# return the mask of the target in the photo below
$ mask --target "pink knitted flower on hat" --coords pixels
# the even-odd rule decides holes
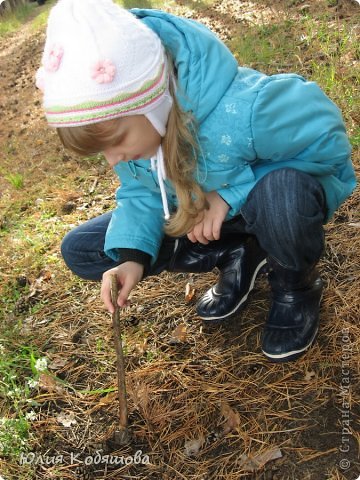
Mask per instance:
[[[60,45],[54,44],[51,49],[47,56],[47,57],[44,61],[44,66],[46,71],[50,72],[54,72],[57,71],[60,65],[61,61],[64,51],[62,47]]]
[[[102,61],[98,61],[92,68],[92,72],[91,77],[98,83],[109,83],[113,81],[116,71],[114,64],[109,60],[104,60]]]

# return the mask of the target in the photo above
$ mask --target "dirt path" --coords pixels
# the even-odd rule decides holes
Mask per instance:
[[[45,126],[41,120],[42,114],[39,94],[36,90],[34,82],[34,76],[39,64],[44,35],[35,34],[29,20],[17,33],[0,41],[0,104],[2,120],[0,126],[0,143],[5,154],[2,160],[2,167],[9,172],[17,170],[26,175],[33,166],[33,161],[35,153],[36,141],[44,135],[49,135],[44,130]],[[5,183],[0,184],[0,188],[6,188]],[[14,160],[14,152],[18,153]]]

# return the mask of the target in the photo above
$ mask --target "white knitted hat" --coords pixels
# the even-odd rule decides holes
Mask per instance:
[[[168,90],[169,76],[164,49],[158,36],[149,28],[129,12],[115,4],[110,0],[59,0],[49,15],[46,41],[42,61],[42,65],[37,74],[37,86],[44,91],[44,109],[49,124],[55,127],[76,126],[89,124],[124,116],[139,114],[145,114],[163,137],[172,100]]]

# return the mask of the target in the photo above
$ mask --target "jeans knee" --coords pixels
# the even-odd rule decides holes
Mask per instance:
[[[60,247],[61,254],[66,264],[67,262],[68,264],[67,259],[69,259],[73,256],[74,252],[74,249],[72,248],[73,242],[73,237],[72,232],[70,232],[66,234],[62,240]]]
[[[269,173],[258,182],[250,194],[246,203],[242,209],[242,213],[247,223],[247,231],[257,237],[263,249],[285,266],[300,269],[302,265],[315,261],[322,252],[324,239],[323,224],[325,213],[325,197],[321,185],[316,179],[305,173],[289,168],[275,170]]]
[[[308,174],[289,167],[275,170],[265,175],[257,184],[249,196],[250,202],[255,202],[258,208],[260,204],[263,209],[271,211],[272,214],[277,213],[277,215],[284,213],[293,217],[298,215],[308,217],[312,217],[316,215],[324,216],[325,212],[325,197],[323,189],[317,179]]]
[[[263,176],[259,181],[256,186],[268,193],[279,191],[285,192],[289,193],[289,187],[293,186],[297,187],[302,185],[306,187],[308,185],[312,178],[311,176],[305,173],[290,167],[286,167],[278,169],[272,171]],[[292,191],[295,189],[291,189]]]

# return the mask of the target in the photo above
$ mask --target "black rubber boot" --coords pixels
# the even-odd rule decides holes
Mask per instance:
[[[197,313],[202,320],[208,324],[217,324],[237,314],[243,306],[248,297],[249,293],[253,289],[255,280],[257,275],[266,262],[266,254],[260,247],[255,236],[243,235],[239,237],[234,236],[226,241],[223,248],[218,250],[214,264],[220,271],[219,279],[216,285],[209,289],[205,294],[198,302],[196,308]]]
[[[266,254],[260,247],[255,236],[241,233],[228,233],[219,240],[210,242],[206,245],[199,243],[192,243],[185,237],[174,239],[170,237],[166,237],[162,245],[158,259],[151,269],[150,275],[157,274],[164,270],[172,272],[183,272],[196,273],[211,272],[216,266],[220,271],[218,283],[207,292],[197,303],[197,313],[207,324],[217,324],[234,315],[242,308],[250,292],[253,288],[257,274],[266,263]]]
[[[272,292],[272,304],[264,330],[262,342],[262,350],[265,356],[273,362],[284,362],[294,360],[302,355],[314,342],[319,326],[319,310],[323,287],[322,279],[316,269],[312,268],[306,271],[293,271],[283,268],[272,259],[268,259],[268,264],[272,270],[269,274],[269,281]]]
[[[149,275],[155,275],[165,270],[170,272],[189,273],[203,273],[212,271],[217,265],[235,249],[245,242],[247,235],[241,234],[223,236],[220,240],[210,242],[206,245],[199,243],[193,243],[186,237],[172,238],[174,237],[165,236],[157,259],[155,263],[151,268]]]
[[[173,254],[168,267],[168,271],[196,273],[210,272],[224,262],[231,256],[237,255],[234,252],[248,242],[249,236],[245,234],[233,234],[222,237],[220,240],[212,241],[205,245],[198,242],[194,243],[189,240],[185,237],[177,238]]]

